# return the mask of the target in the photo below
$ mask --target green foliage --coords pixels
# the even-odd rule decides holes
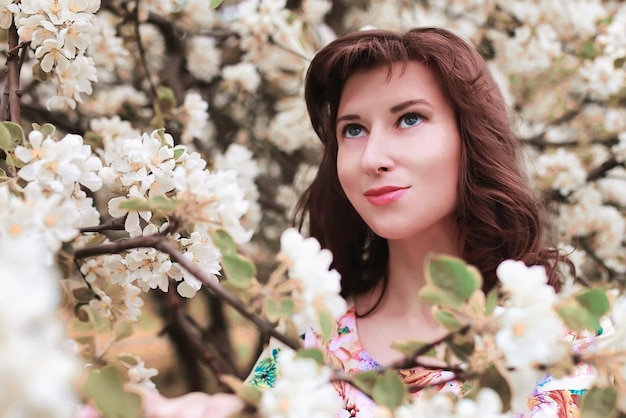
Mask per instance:
[[[424,301],[441,306],[459,308],[476,290],[480,289],[482,282],[482,278],[478,270],[455,257],[444,255],[428,256],[425,265],[425,274],[427,283],[420,292],[420,296]]]
[[[617,389],[614,387],[599,387],[595,386],[589,390],[584,397],[581,410],[581,418],[612,418],[616,416],[618,411],[617,409],[618,393]]]
[[[222,230],[216,230],[211,232],[211,237],[215,245],[219,248],[223,255],[231,255],[236,254],[237,246],[235,242],[232,238],[226,231]]]
[[[571,331],[577,331],[583,328],[588,330],[595,331],[601,327],[600,322],[600,318],[607,313],[610,307],[610,303],[607,296],[601,289],[594,288],[584,290],[578,294],[573,298],[563,301],[555,307],[557,313]]]
[[[400,377],[398,373],[392,370],[386,370],[383,375],[377,378],[371,393],[373,400],[378,404],[386,406],[391,411],[392,411],[403,403],[408,397],[407,389]]]
[[[236,254],[227,254],[223,256],[221,263],[223,269],[225,273],[229,284],[238,289],[246,289],[252,284],[252,280],[256,275],[256,268],[253,262],[247,258]]]
[[[224,0],[210,0],[210,2],[209,7],[213,9],[217,8],[223,1]]]
[[[264,305],[264,309],[267,317],[272,321],[276,321],[282,318],[285,318],[295,312],[295,303],[293,299],[289,297],[282,297],[278,298],[269,298],[265,300]]]
[[[296,354],[296,358],[310,358],[316,361],[319,366],[320,364],[320,366],[324,364],[324,354],[318,349],[301,349],[303,350],[299,350]]]
[[[496,365],[493,364],[480,376],[478,384],[479,388],[490,388],[497,392],[500,397],[502,402],[503,410],[506,411],[510,409],[512,396],[510,385],[505,377],[505,373],[501,372]]]
[[[416,340],[399,340],[392,343],[391,348],[399,352],[405,356],[412,356],[416,351],[420,349],[428,343]],[[433,348],[423,355],[431,356],[435,355],[435,350]]]
[[[253,278],[256,277],[256,268],[253,262],[247,258],[237,254],[237,245],[230,235],[225,230],[217,230],[210,233],[214,243],[220,250],[223,255],[221,263],[227,278],[228,285],[236,289],[245,290],[251,286]],[[277,310],[281,311],[287,307],[284,306],[273,305],[268,307],[271,311]]]
[[[318,320],[322,331],[323,342],[327,342],[330,338],[334,327],[335,322],[333,317],[331,313],[326,309],[317,307]]]
[[[47,123],[42,124],[44,125],[39,125],[33,122],[32,126],[34,130],[37,130],[41,132],[44,136],[44,137],[51,136],[53,135],[56,130],[56,128],[53,124]]]
[[[24,132],[21,126],[13,122],[7,121],[0,123],[0,149],[7,151],[13,150],[16,146],[24,144],[25,136]]]
[[[456,331],[462,327],[463,325],[457,318],[453,313],[447,310],[436,310],[434,314],[434,319],[439,323],[445,327],[448,331],[452,332]]]
[[[92,399],[103,414],[104,418],[136,418],[140,416],[141,404],[141,399],[137,394],[126,392],[123,387],[124,381],[120,372],[114,366],[106,366],[100,369],[95,369],[89,372],[86,383],[83,388],[85,395]]]
[[[378,378],[378,374],[374,371],[370,370],[353,375],[351,382],[357,388],[365,393],[370,394],[376,383]]]
[[[489,291],[486,298],[485,311],[485,315],[491,315],[497,305],[498,299],[498,289],[499,288],[495,287]]]
[[[182,206],[183,200],[168,198],[162,195],[157,195],[146,200],[140,199],[130,199],[119,204],[119,207],[131,211],[149,211],[155,213],[170,213]]]

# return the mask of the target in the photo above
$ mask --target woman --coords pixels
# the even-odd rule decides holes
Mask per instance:
[[[447,332],[432,319],[430,308],[416,296],[424,284],[423,259],[430,252],[457,255],[483,272],[485,292],[496,284],[495,267],[507,258],[545,266],[552,285],[558,287],[558,252],[545,245],[544,212],[525,180],[517,161],[520,145],[510,127],[505,102],[483,59],[472,46],[448,30],[421,27],[403,34],[379,30],[352,33],[330,43],[314,57],[306,77],[305,99],[314,129],[324,145],[323,157],[317,176],[299,203],[299,225],[308,221],[310,235],[335,254],[333,266],[342,274],[342,294],[350,303],[350,310],[339,320],[339,333],[332,338],[329,351],[347,371],[359,371],[394,363],[400,355],[390,348],[393,341],[406,339],[437,340]],[[529,402],[534,411],[554,416],[576,416],[577,410],[570,391],[541,392]],[[348,386],[337,386],[351,416],[369,416],[371,401]],[[444,372],[414,370],[403,372],[407,383],[441,382],[457,393],[461,391],[460,383],[444,384],[448,377]],[[272,384],[254,371],[249,381],[262,387]],[[305,345],[316,345],[316,335],[307,335]]]

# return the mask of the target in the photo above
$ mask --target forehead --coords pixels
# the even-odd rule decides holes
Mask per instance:
[[[408,61],[378,66],[373,68],[357,70],[348,78],[343,86],[338,107],[338,117],[351,107],[367,104],[371,106],[382,105],[394,105],[396,101],[422,99],[429,101],[435,106],[445,106],[449,104],[442,90],[436,73],[426,65],[415,61]]]

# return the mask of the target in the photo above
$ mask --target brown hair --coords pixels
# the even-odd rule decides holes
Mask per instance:
[[[504,259],[522,260],[530,265],[546,265],[550,283],[558,288],[557,268],[558,252],[544,245],[545,210],[529,187],[518,165],[517,156],[520,144],[510,128],[506,105],[498,87],[482,58],[472,46],[450,31],[437,28],[418,28],[405,33],[376,30],[357,32],[340,37],[322,49],[313,59],[306,75],[305,98],[312,125],[325,147],[317,176],[298,203],[297,221],[301,227],[308,214],[309,232],[334,253],[333,266],[342,274],[342,294],[347,297],[366,291],[380,280],[386,280],[388,256],[387,241],[373,233],[350,204],[339,183],[336,164],[337,144],[335,128],[339,102],[345,81],[357,70],[386,66],[391,70],[392,63],[415,61],[428,66],[438,78],[441,87],[454,109],[462,143],[457,215],[460,234],[459,238],[462,258],[479,269],[483,275],[485,292],[496,284],[495,268]]]

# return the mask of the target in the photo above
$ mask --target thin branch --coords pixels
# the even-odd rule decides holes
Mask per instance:
[[[391,364],[386,368],[395,369],[408,369],[420,366],[420,363],[415,359],[427,353],[436,347],[451,340],[454,337],[458,335],[464,335],[471,329],[471,324],[467,324],[457,330],[449,333],[441,338],[431,343],[422,346],[415,350],[404,358]]]
[[[81,233],[94,232],[100,232],[112,230],[124,230],[125,223],[126,217],[121,217],[112,219],[106,223],[90,227],[79,228]]]
[[[20,100],[21,92],[19,89],[19,44],[19,38],[14,21],[8,31],[9,49],[7,56],[8,81],[5,87],[5,92],[4,94],[8,99],[3,110],[4,114],[4,118],[19,124],[21,122],[20,113]]]
[[[617,272],[606,265],[603,259],[598,256],[588,244],[587,239],[592,237],[593,235],[588,237],[582,238],[574,238],[574,243],[573,241],[575,247],[579,246],[588,254],[590,258],[604,269],[608,273],[610,281],[617,276]],[[590,282],[588,287],[592,287]],[[584,279],[582,283],[585,283]]]
[[[180,251],[175,243],[170,240],[163,234],[156,234],[132,238],[112,243],[107,243],[80,249],[75,251],[74,257],[79,258],[83,258],[101,255],[121,252],[129,249],[151,247],[170,255],[171,259],[177,262],[186,269],[195,277],[202,282],[205,287],[251,322],[262,332],[264,332],[280,341],[292,349],[297,350],[301,348],[301,344],[297,341],[290,338],[277,331],[274,325],[264,320],[252,312],[249,312],[245,304],[238,298],[219,285],[200,268],[190,260]]]
[[[207,365],[218,379],[225,374],[233,374],[233,371],[220,362],[206,346],[192,324],[187,317],[184,307],[184,302],[180,296],[175,292],[168,292],[163,295],[165,299],[164,304],[167,311],[168,323],[164,330],[169,336],[171,341],[185,366],[185,371],[187,375],[190,391],[200,391],[204,390],[204,380],[199,367],[198,360]]]
[[[591,182],[600,178],[604,176],[607,172],[613,168],[614,168],[621,164],[615,159],[617,158],[613,157],[608,160],[604,162],[599,166],[594,168],[588,173],[586,181]]]
[[[139,0],[135,4],[135,8],[133,12],[133,23],[137,45],[139,50],[140,57],[142,62],[150,88],[150,90],[155,100],[158,97],[156,87],[153,82],[151,73],[148,64],[145,49],[141,37],[140,33],[139,4]]]

